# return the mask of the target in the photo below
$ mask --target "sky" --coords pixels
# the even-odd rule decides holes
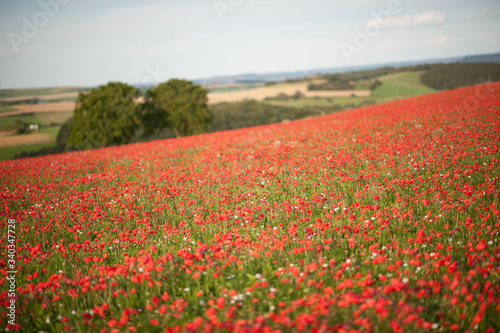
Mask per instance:
[[[500,52],[500,0],[358,0],[349,1],[325,0],[56,0],[0,0],[0,89],[75,86],[96,86],[113,80],[132,84],[163,82],[171,78],[196,79],[222,75],[308,70],[332,67],[340,67]]]

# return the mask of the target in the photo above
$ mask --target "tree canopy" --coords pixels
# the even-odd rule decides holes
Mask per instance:
[[[88,149],[128,143],[140,123],[141,107],[136,101],[139,92],[133,87],[123,83],[115,82],[111,82],[104,86],[100,86],[96,89],[92,89],[89,93],[79,93],[77,105],[74,112],[71,128],[71,134],[68,141],[68,145],[75,148],[79,148]]]
[[[203,133],[207,131],[213,117],[207,106],[207,90],[198,85],[186,80],[172,79],[170,81],[160,84],[148,91],[144,117],[143,116],[144,135],[151,135],[157,130],[169,128],[175,132],[177,136],[197,134]]]

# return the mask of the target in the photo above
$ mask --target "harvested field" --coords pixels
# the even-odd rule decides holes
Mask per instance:
[[[249,90],[218,93],[208,93],[208,104],[214,104],[224,102],[235,102],[247,99],[253,99],[259,101],[266,99],[264,98],[276,97],[278,94],[283,93],[288,95],[292,95],[296,92],[299,91],[307,97],[349,97],[353,95],[361,97],[365,97],[370,96],[370,90],[354,90],[332,91],[308,91],[307,89],[309,82],[301,82],[299,83],[281,84]]]
[[[37,144],[46,143],[50,143],[55,141],[55,137],[49,134],[39,133],[35,133],[19,135],[13,135],[13,131],[9,132],[0,132],[0,148],[9,147]]]
[[[25,105],[13,106],[17,111],[13,111],[5,112],[1,113],[0,116],[7,116],[18,115],[26,113],[35,113],[58,112],[62,112],[73,111],[75,107],[76,103],[74,102],[62,102],[58,103],[51,103],[37,104]]]

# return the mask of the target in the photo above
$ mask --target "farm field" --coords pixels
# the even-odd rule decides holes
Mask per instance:
[[[403,72],[395,73],[379,77],[378,80],[382,82],[383,84],[372,91],[372,97],[385,97],[385,98],[394,96],[405,97],[415,96],[432,93],[438,91],[420,83],[420,76],[424,71],[415,71],[413,72]]]
[[[422,71],[408,71],[406,72],[401,72],[388,75],[380,76],[377,79],[382,82],[382,85],[376,88],[369,95],[362,95],[355,93],[356,97],[349,94],[345,96],[332,96],[326,97],[322,96],[305,98],[285,101],[271,100],[264,101],[265,103],[279,106],[298,107],[312,106],[329,107],[336,105],[343,107],[349,105],[358,105],[364,102],[370,102],[379,103],[409,97],[427,94],[438,91],[428,87],[419,82]]]
[[[35,150],[36,147],[42,148],[46,148],[48,144],[52,146],[55,141],[60,125],[52,126],[50,124],[61,124],[71,117],[73,111],[69,112],[63,112],[31,113],[19,115],[5,116],[0,116],[0,161],[12,158],[15,154],[25,151]],[[34,133],[18,135],[13,135],[13,130],[8,128],[12,128],[18,119],[25,123],[32,123],[42,125],[39,131]],[[18,145],[18,149],[14,148]]]
[[[15,268],[17,304],[16,329],[22,332],[329,332],[500,332],[500,247],[498,230],[500,226],[500,83],[491,83],[380,104],[325,116],[280,124],[51,156],[0,162],[2,248],[15,250],[15,255],[0,259],[2,274]],[[8,230],[15,230],[15,240],[7,238]],[[8,299],[5,287],[0,295],[3,303]],[[7,322],[6,312],[0,312],[2,325]]]
[[[208,92],[208,104],[213,104],[225,102],[234,102],[241,101],[245,99],[253,99],[258,101],[262,101],[266,98],[275,97],[281,93],[292,95],[298,91],[302,93],[307,97],[349,97],[353,95],[364,97],[371,95],[369,90],[350,90],[328,91],[309,91],[308,89],[309,82],[303,81],[304,82],[290,83],[279,83],[274,85],[247,90],[240,91],[218,92]]]
[[[9,100],[9,101],[21,99],[32,98],[45,98],[50,95],[53,98],[64,96],[65,97],[74,95],[78,95],[78,92],[86,88],[82,87],[67,87],[63,88],[54,88],[32,89],[16,89],[0,90],[0,99],[3,100]]]
[[[8,160],[12,158],[16,155],[22,152],[29,152],[38,150],[44,148],[49,148],[55,146],[54,140],[52,139],[45,143],[40,143],[24,145],[19,145],[19,143],[13,146],[0,147],[0,161]],[[42,140],[37,140],[37,142],[44,141]]]
[[[0,132],[0,148],[10,147],[17,146],[21,146],[33,144],[34,142],[39,143],[48,143],[55,142],[55,135],[52,135],[52,133],[44,133],[41,131],[27,134],[19,135],[9,132]]]
[[[264,82],[259,82],[243,83],[237,82],[235,83],[221,84],[209,85],[205,87],[209,92],[214,93],[222,93],[238,91],[250,90],[251,89],[260,88],[264,86]]]
[[[23,100],[37,98],[47,101],[47,103],[35,104],[18,104],[3,106],[0,107],[0,160],[10,159],[17,154],[26,151],[31,151],[52,146],[54,145],[55,139],[58,130],[63,123],[72,116],[78,94],[78,92],[85,89],[80,87],[68,87],[66,88],[21,89],[0,90],[0,100],[8,102],[22,101]],[[36,124],[42,126],[40,130],[29,134],[13,135],[15,124],[19,121],[25,124]]]
[[[4,117],[7,116],[20,115],[28,113],[43,113],[66,112],[72,112],[76,106],[75,102],[59,102],[57,103],[31,104],[27,105],[17,105],[12,107],[16,110],[14,111],[5,111],[0,115]]]

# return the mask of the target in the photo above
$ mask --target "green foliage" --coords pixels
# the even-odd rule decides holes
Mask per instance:
[[[404,70],[402,68],[396,69],[392,67],[383,67],[383,68],[339,74],[325,74],[321,76],[327,82],[316,84],[311,83],[308,87],[308,90],[312,91],[317,90],[351,90],[355,89],[368,90],[372,90],[381,84],[376,78],[380,76]]]
[[[16,134],[27,134],[31,132],[29,128],[29,124],[25,123],[24,124],[20,119],[16,120],[15,127]]]
[[[59,146],[66,146],[71,134],[71,130],[73,122],[73,118],[69,118],[60,128],[56,138],[56,145]]]
[[[272,101],[274,100],[279,101],[297,100],[300,99],[305,98],[305,95],[301,92],[298,90],[292,95],[288,95],[285,93],[280,93],[275,97],[268,97],[263,100]]]
[[[435,89],[451,89],[479,84],[489,81],[491,82],[500,81],[500,63],[452,63],[450,64],[436,64],[430,66],[430,70],[422,74],[420,78],[421,82]]]
[[[65,152],[66,146],[58,145],[54,146],[54,143],[47,144],[40,144],[27,146],[23,146],[13,147],[14,148],[19,148],[24,150],[12,156],[13,159],[41,156],[61,153]]]
[[[296,108],[284,106],[277,106],[263,103],[252,100],[244,100],[246,101],[231,103],[221,103],[210,106],[214,115],[214,119],[210,127],[210,132],[242,128],[289,121],[308,117],[324,115],[330,113],[340,111],[340,107],[325,108],[317,107],[308,107]]]
[[[207,90],[196,84],[185,80],[173,79],[165,83],[160,84],[148,91],[143,118],[144,136],[151,136],[156,132],[170,128],[177,136],[203,133],[207,131],[213,117],[207,106]]]
[[[117,82],[111,82],[106,85],[93,89],[87,94],[83,93],[79,93],[78,102],[74,113],[71,134],[68,141],[68,145],[75,148],[89,149],[129,143],[140,121],[141,106],[134,100],[138,95],[138,91],[129,85]]]

